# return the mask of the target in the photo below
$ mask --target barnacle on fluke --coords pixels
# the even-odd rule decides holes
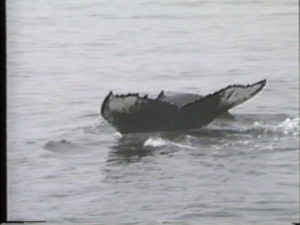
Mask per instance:
[[[131,93],[124,95],[115,95],[111,90],[102,103],[101,111],[102,117],[117,130],[122,133],[150,132],[163,131],[172,131],[196,129],[207,125],[218,117],[225,114],[230,109],[246,101],[251,98],[261,90],[266,85],[266,79],[250,85],[231,85],[216,92],[205,96],[201,96],[196,94],[167,94],[161,91],[156,98],[149,98],[148,95],[141,96],[137,93]]]

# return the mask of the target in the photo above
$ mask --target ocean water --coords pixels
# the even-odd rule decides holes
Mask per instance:
[[[298,0],[272,0],[248,1],[230,0],[218,1],[196,0],[78,0],[74,1],[62,0],[7,0],[7,93],[9,219],[14,220],[38,220],[74,222],[118,223],[144,223],[177,222],[212,224],[288,224],[299,220],[299,67]],[[251,100],[231,110],[236,119],[232,121],[218,120],[197,132],[148,133],[122,136],[103,120],[100,114],[101,103],[111,89],[116,93],[143,92],[158,94],[161,90],[193,93],[205,95],[231,84],[246,84],[256,82],[265,78],[269,81],[263,91]]]

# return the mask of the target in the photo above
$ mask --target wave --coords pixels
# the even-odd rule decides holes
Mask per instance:
[[[80,151],[87,146],[89,148],[105,143],[113,149],[117,151],[149,151],[155,149],[163,149],[161,150],[171,149],[175,151],[182,149],[196,150],[203,147],[223,148],[225,144],[248,146],[252,145],[254,141],[261,138],[268,142],[278,140],[278,139],[295,141],[299,132],[299,117],[293,118],[286,115],[237,115],[236,120],[219,121],[199,130],[189,131],[167,132],[128,134],[124,135],[115,131],[107,124],[101,121],[89,126],[78,127],[71,130],[71,132],[59,137],[58,141],[56,140],[47,142],[43,147],[54,152]]]
[[[57,141],[51,141],[47,142],[44,146],[44,150],[45,149],[55,152],[64,152],[80,150],[82,149],[82,147],[64,139]]]
[[[227,142],[235,141],[233,143],[239,144],[250,145],[257,138],[265,137],[269,140],[273,138],[278,139],[278,137],[294,137],[299,135],[299,117],[295,118],[286,118],[283,120],[275,122],[265,121],[258,120],[246,125],[240,122],[234,125],[230,124],[226,125],[224,124],[220,124],[194,131],[161,133],[157,134],[150,134],[146,139],[144,138],[143,147],[160,148],[169,147],[173,147],[189,149],[198,149],[200,144],[209,144],[218,146],[224,142],[228,144]]]
[[[253,127],[255,129],[260,129],[266,133],[281,133],[285,135],[292,135],[296,136],[299,135],[299,118],[286,118],[285,120],[279,123],[271,124],[266,123],[258,121],[254,122]]]
[[[240,116],[234,121],[218,121],[203,129],[208,133],[213,134],[224,133],[231,134],[229,133],[238,134],[258,134],[291,135],[295,136],[299,134],[299,117],[293,118],[279,114],[277,115],[268,115],[270,116],[262,115],[252,115],[252,117],[248,115],[244,116]]]
[[[63,139],[59,141],[51,141],[47,142],[44,146],[45,149],[52,150],[56,150],[61,147],[68,147],[72,145],[73,144],[69,142],[64,139]]]
[[[102,120],[101,121],[97,121],[95,124],[86,126],[82,126],[74,128],[73,131],[80,131],[84,133],[85,134],[90,134],[97,135],[109,132],[111,131],[110,126]]]
[[[204,15],[206,16],[196,14],[192,15],[175,15],[171,14],[167,15],[163,14],[154,14],[150,15],[137,15],[131,16],[131,19],[142,20],[183,20],[198,19],[199,17],[203,18],[202,17],[208,18],[206,17],[213,17],[210,15]]]

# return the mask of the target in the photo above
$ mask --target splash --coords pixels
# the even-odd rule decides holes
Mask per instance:
[[[124,136],[119,132],[115,132],[113,135],[119,138],[122,138]]]
[[[145,141],[144,146],[157,147],[162,147],[168,145],[168,141],[165,140],[161,138],[155,138],[151,137],[149,138]]]
[[[169,140],[166,140],[160,137],[149,137],[144,143],[145,148],[147,146],[153,147],[155,148],[167,146],[171,146],[180,148],[195,149],[197,148],[187,144],[174,142]]]
[[[285,120],[279,123],[275,124],[267,124],[260,122],[256,121],[253,125],[255,128],[259,128],[264,130],[266,133],[269,132],[279,132],[284,134],[285,135],[299,135],[299,118],[286,118]]]
[[[299,118],[295,118],[293,119],[287,118],[287,119],[283,121],[283,122],[278,125],[278,128],[283,129],[281,130],[285,133],[283,134],[288,134],[293,133],[294,135],[298,135],[299,133]]]

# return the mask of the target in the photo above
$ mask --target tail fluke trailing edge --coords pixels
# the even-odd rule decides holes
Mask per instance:
[[[190,102],[183,106],[183,108],[196,103],[201,103],[203,102],[210,103],[214,102],[214,104],[217,104],[218,108],[226,108],[227,110],[236,106],[250,99],[260,92],[266,84],[266,79],[260,81],[250,85],[231,85],[216,92],[212,94],[210,94],[193,102]]]

